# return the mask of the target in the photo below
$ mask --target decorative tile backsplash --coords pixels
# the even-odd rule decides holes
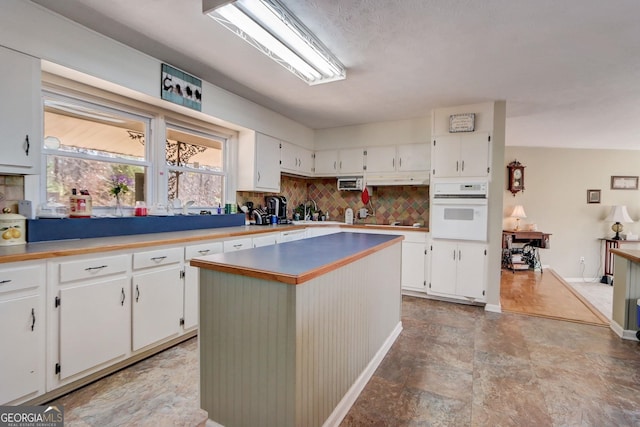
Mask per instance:
[[[316,178],[308,179],[283,175],[281,179],[281,194],[287,198],[288,204],[288,216],[292,217],[294,208],[299,205],[311,200],[315,201],[319,210],[328,215],[329,220],[344,221],[344,210],[351,207],[354,211],[354,218],[357,218],[358,210],[366,207],[371,216],[364,220],[356,219],[357,222],[364,223],[388,224],[392,222],[398,222],[404,225],[410,225],[418,223],[428,226],[429,214],[429,186],[386,186],[374,187],[370,199],[370,203],[365,206],[361,199],[361,191],[338,191],[336,178]],[[269,193],[245,192],[237,192],[237,202],[241,205],[251,200],[256,207],[265,205],[264,198]]]
[[[15,175],[0,175],[0,213],[4,207],[10,208],[13,213],[18,213],[18,202],[24,199],[24,177]]]

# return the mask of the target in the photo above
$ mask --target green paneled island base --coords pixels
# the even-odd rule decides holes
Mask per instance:
[[[401,236],[351,233],[339,233],[242,251],[213,255],[192,260],[190,264],[200,268],[200,375],[201,407],[208,412],[209,420],[227,427],[250,426],[330,426],[339,424],[401,331]]]

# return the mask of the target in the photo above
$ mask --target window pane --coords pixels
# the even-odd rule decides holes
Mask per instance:
[[[141,161],[145,160],[144,134],[146,130],[146,122],[134,119],[124,114],[77,104],[68,103],[55,100],[45,100],[44,121],[45,148],[66,152],[81,153],[86,155],[135,160]]]
[[[180,199],[183,203],[189,201],[194,201],[195,207],[216,207],[223,204],[222,200],[223,176],[193,172],[183,172],[172,170],[169,173],[169,200]]]
[[[215,138],[200,134],[188,132],[172,128],[167,128],[166,157],[167,164],[170,166],[186,167],[194,169],[213,171],[223,171],[223,141]]]
[[[52,200],[60,203],[67,204],[73,188],[80,190],[87,190],[92,197],[92,203],[95,207],[115,205],[115,197],[110,193],[112,177],[126,177],[126,182],[130,183],[128,192],[121,196],[121,200],[124,205],[134,205],[136,200],[144,200],[144,186],[145,168],[141,166],[121,164],[53,155],[47,155],[47,200]]]

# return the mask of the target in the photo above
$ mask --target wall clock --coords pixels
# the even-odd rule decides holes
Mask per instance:
[[[524,168],[526,167],[516,160],[515,160],[507,165],[508,173],[508,190],[515,196],[516,193],[525,189],[524,184]]]

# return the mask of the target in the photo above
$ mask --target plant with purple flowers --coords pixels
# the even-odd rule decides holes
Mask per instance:
[[[112,175],[110,179],[110,189],[109,191],[116,199],[120,199],[120,196],[126,194],[130,190],[129,186],[132,185],[132,180],[125,175]]]

